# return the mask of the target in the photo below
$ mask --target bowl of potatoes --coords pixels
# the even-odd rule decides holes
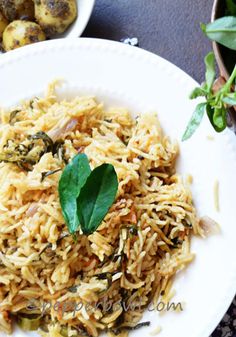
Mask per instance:
[[[1,50],[6,52],[29,44],[55,38],[70,37],[79,37],[85,28],[92,12],[94,6],[95,0],[0,0],[0,38]]]

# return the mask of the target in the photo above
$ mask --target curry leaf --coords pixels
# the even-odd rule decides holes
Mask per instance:
[[[77,214],[77,208],[76,199],[78,196],[82,187],[85,183],[91,171],[88,160],[87,156],[84,154],[77,154],[71,161],[64,169],[60,179],[58,188],[61,207],[63,216],[65,220],[70,233],[73,234],[75,233],[79,225],[79,220]]]
[[[184,141],[190,138],[196,130],[200,124],[204,114],[206,106],[206,102],[202,102],[204,103],[199,103],[196,107],[192,116],[188,124],[184,134],[182,138],[182,141]]]
[[[205,24],[201,24],[201,28],[202,30],[209,39],[217,42],[231,49],[236,50],[236,17],[232,16],[226,16],[216,20],[213,22],[206,25]]]
[[[77,199],[77,212],[81,228],[84,234],[88,235],[95,231],[98,227],[110,208],[115,199],[118,187],[118,181],[117,176],[115,170],[113,166],[109,164],[102,164],[102,165],[94,169],[91,173],[87,179],[85,184],[81,189],[80,193]]]

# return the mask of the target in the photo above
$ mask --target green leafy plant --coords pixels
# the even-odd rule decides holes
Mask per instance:
[[[226,0],[226,3],[227,9],[226,13],[230,15],[236,15],[236,1],[234,0]]]
[[[220,18],[211,23],[207,24],[201,24],[201,28],[204,33],[210,40],[215,41],[229,48],[230,49],[236,50],[236,17],[232,16],[227,16]]]
[[[103,164],[91,171],[88,159],[85,154],[77,154],[65,168],[60,179],[58,188],[63,217],[70,232],[73,236],[80,226],[84,234],[88,235],[94,232],[98,227],[109,210],[115,199],[118,187],[118,179],[114,167],[110,164]]]
[[[229,79],[216,93],[212,89],[216,74],[215,73],[215,59],[214,55],[211,51],[205,58],[206,73],[205,74],[205,82],[201,86],[194,89],[190,96],[190,99],[194,99],[198,97],[204,97],[205,101],[198,104],[195,109],[193,114],[189,122],[182,138],[182,141],[189,139],[194,133],[199,126],[201,122],[205,112],[206,112],[209,119],[215,131],[219,132],[223,131],[226,127],[227,123],[227,108],[231,106],[236,105],[236,92],[231,92],[236,76],[236,65]]]

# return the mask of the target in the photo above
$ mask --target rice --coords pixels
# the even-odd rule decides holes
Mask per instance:
[[[85,334],[95,337],[102,331],[107,331],[110,337],[115,335],[126,337],[129,329],[133,328],[138,324],[147,305],[152,302],[156,304],[162,293],[167,301],[174,295],[171,287],[174,275],[188,265],[194,257],[190,250],[190,242],[192,234],[203,234],[192,200],[191,192],[184,184],[181,177],[175,172],[175,162],[178,155],[178,145],[163,134],[157,116],[153,114],[144,114],[133,120],[127,110],[119,108],[106,108],[93,97],[76,97],[70,101],[58,99],[52,84],[45,98],[37,98],[23,102],[16,107],[18,111],[13,120],[9,119],[10,111],[2,111],[0,131],[0,155],[4,150],[9,141],[20,143],[28,142],[28,137],[42,130],[55,141],[60,139],[63,143],[64,158],[68,161],[79,152],[88,155],[91,169],[105,162],[114,165],[119,181],[118,193],[115,201],[99,228],[93,234],[86,236],[79,232],[77,242],[69,235],[61,211],[57,189],[61,171],[46,177],[42,182],[42,173],[66,166],[59,154],[45,153],[27,172],[23,166],[7,162],[0,162],[0,301],[0,329],[8,333],[12,333],[12,319],[24,315],[30,319],[32,314],[40,316],[41,335],[55,337]],[[131,227],[135,227],[136,233],[131,233]],[[110,304],[109,310],[101,304]],[[139,306],[133,307],[138,302]]]
[[[207,140],[213,141],[215,139],[214,136],[210,135],[207,135],[206,139],[207,137]]]
[[[219,197],[219,182],[217,179],[214,183],[214,205],[217,212],[221,211],[220,210]]]
[[[155,336],[158,335],[161,331],[162,330],[160,326],[157,327],[152,331],[148,334],[151,336]]]

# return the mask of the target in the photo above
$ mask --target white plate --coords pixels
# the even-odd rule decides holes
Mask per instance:
[[[35,44],[3,55],[0,59],[0,105],[5,106],[11,105],[21,99],[39,94],[52,79],[65,78],[64,92],[80,94],[91,93],[96,95],[107,104],[115,104],[129,107],[134,114],[149,111],[158,111],[161,124],[168,135],[179,140],[183,132],[196,103],[189,100],[187,95],[198,84],[177,67],[157,56],[137,48],[118,43],[92,39],[65,39]],[[159,325],[163,326],[159,337],[208,337],[217,325],[226,311],[235,294],[236,276],[235,241],[236,236],[235,213],[235,202],[236,180],[235,176],[236,160],[236,145],[235,136],[228,130],[216,136],[206,118],[194,137],[185,143],[180,143],[181,154],[177,170],[184,174],[190,173],[194,176],[193,193],[195,202],[200,215],[209,215],[221,224],[222,232],[205,240],[193,239],[192,249],[196,254],[196,259],[186,271],[180,273],[175,283],[177,294],[173,301],[185,301],[185,310],[181,313],[168,313],[161,316],[154,312],[146,312],[144,319],[152,322],[151,327],[140,329],[130,335],[137,337],[146,336]],[[214,211],[213,192],[213,184],[218,178],[220,189],[220,213]],[[213,134],[215,139],[211,141],[206,138],[208,134]],[[24,333],[17,332],[14,336],[24,336]]]
[[[95,2],[95,0],[77,0],[78,15],[74,23],[62,34],[60,34],[59,38],[62,37],[77,37],[81,36],[85,28],[86,27],[92,12]]]

